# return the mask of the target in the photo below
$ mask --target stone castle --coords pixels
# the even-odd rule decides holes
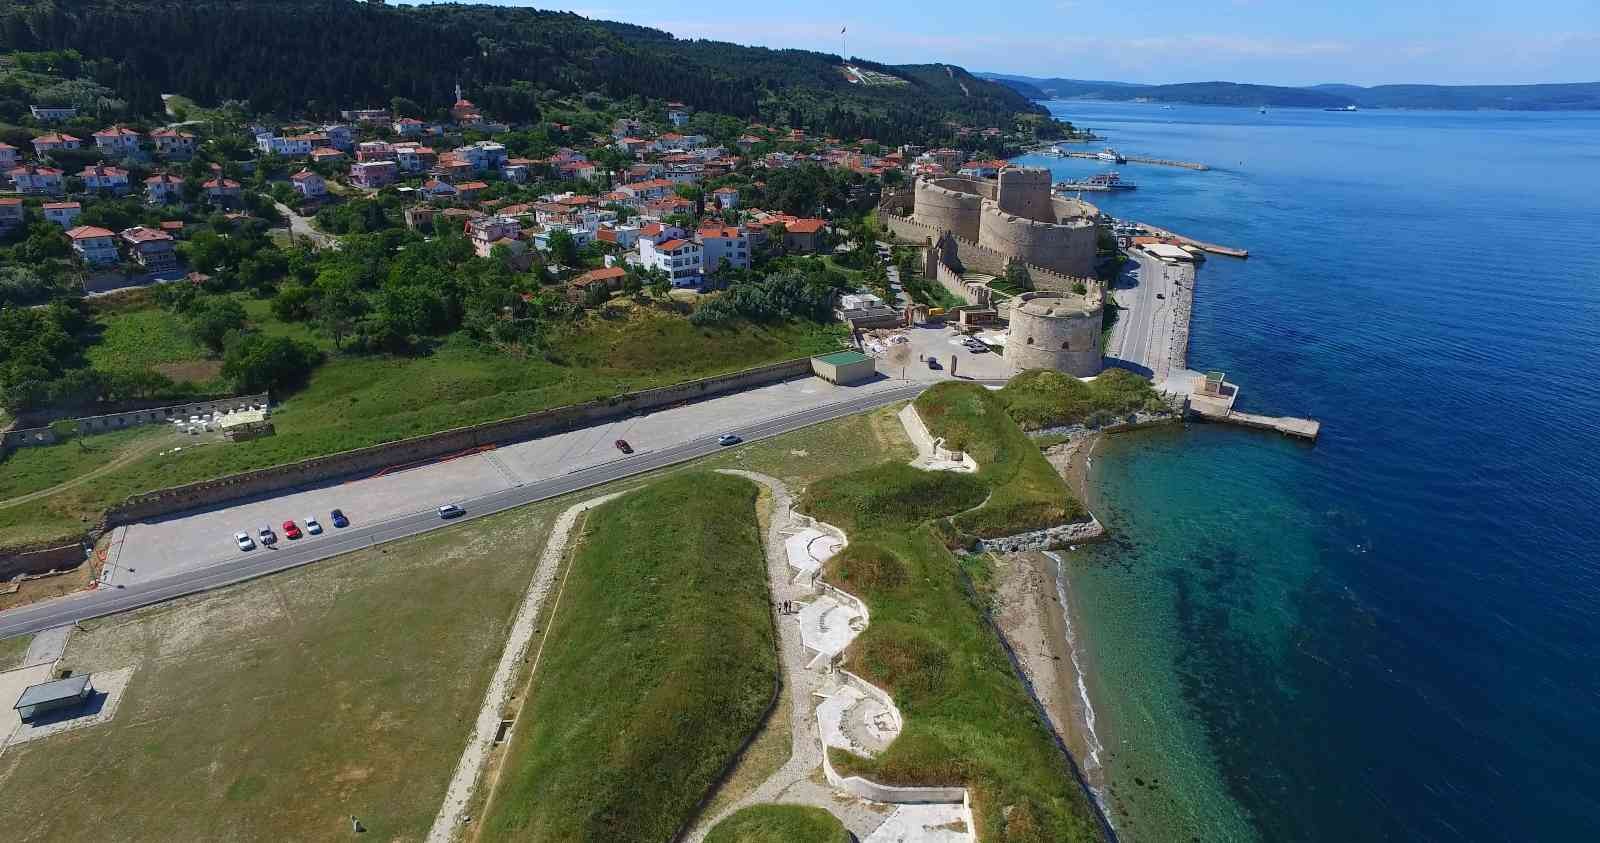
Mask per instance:
[[[958,177],[918,178],[911,189],[886,192],[879,206],[880,221],[898,239],[927,245],[925,274],[971,304],[992,306],[1008,321],[1007,358],[1014,373],[1029,368],[1051,368],[1085,378],[1101,371],[1100,338],[1104,291],[1093,275],[1099,237],[1098,208],[1081,200],[1052,196],[1049,170],[1007,166],[993,179]],[[986,285],[969,282],[964,276],[975,273],[1001,277],[1018,261],[1025,267],[1033,291],[1013,298],[992,292]]]

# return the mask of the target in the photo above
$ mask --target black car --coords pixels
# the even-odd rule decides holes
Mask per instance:
[[[616,439],[614,445],[618,450],[624,454],[633,454],[633,447],[624,439]]]
[[[333,509],[330,514],[330,518],[331,522],[335,528],[343,528],[348,526],[349,522],[341,509]]]

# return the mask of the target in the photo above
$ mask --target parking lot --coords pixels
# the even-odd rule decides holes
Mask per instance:
[[[325,528],[322,536],[306,535],[293,544],[323,541],[335,531],[328,512],[339,507],[356,527],[432,510],[440,504],[464,500],[628,457],[616,449],[615,440],[626,439],[637,457],[654,450],[720,434],[724,430],[847,399],[897,385],[888,379],[852,387],[835,386],[817,378],[806,378],[661,410],[389,474],[280,494],[276,496],[119,528],[113,532],[102,579],[111,586],[141,583],[243,556],[233,538],[241,530],[256,539],[259,528],[269,525],[277,535],[279,547],[288,544],[280,524],[290,518],[303,528],[306,516],[315,516]],[[253,553],[274,553],[258,544]]]
[[[941,325],[929,325],[896,330],[892,333],[907,337],[905,346],[910,349],[903,365],[896,361],[898,343],[887,343],[884,351],[872,354],[877,359],[879,370],[899,378],[902,367],[908,380],[937,381],[952,377],[951,365],[954,358],[954,377],[980,380],[1003,379],[1009,377],[1008,366],[1001,352],[993,351],[974,353],[962,341],[964,336],[952,327]],[[926,361],[931,356],[937,360],[939,369],[930,369]]]

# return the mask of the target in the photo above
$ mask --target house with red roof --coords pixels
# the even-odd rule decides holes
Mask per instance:
[[[127,170],[113,166],[102,164],[95,164],[84,168],[78,176],[84,181],[85,189],[90,192],[105,193],[116,195],[126,194],[129,190],[129,174]]]
[[[174,237],[165,231],[141,226],[135,226],[121,232],[121,239],[128,247],[133,258],[148,271],[156,272],[173,269],[177,266]]]
[[[42,214],[46,220],[55,224],[66,230],[75,226],[82,211],[81,203],[74,201],[44,203],[41,208]]]
[[[223,177],[217,177],[203,183],[202,187],[207,200],[215,204],[231,204],[239,202],[242,198],[242,187],[240,183],[234,180]]]
[[[8,232],[23,224],[25,218],[23,200],[17,197],[0,197],[0,233]]]
[[[703,264],[708,274],[713,275],[725,269],[748,269],[751,264],[751,249],[747,230],[741,227],[713,224],[701,226],[695,235],[703,250]]]
[[[92,226],[79,226],[66,231],[74,253],[86,264],[92,266],[101,266],[117,264],[120,259],[118,252],[115,233],[106,229]]]
[[[163,157],[184,160],[192,157],[197,148],[197,139],[195,135],[186,131],[171,129],[161,129],[151,132],[151,138],[155,145],[157,154]]]
[[[123,126],[114,126],[92,133],[97,148],[105,155],[119,157],[134,153],[138,151],[142,135],[138,132]]]
[[[11,169],[7,174],[11,181],[15,190],[21,193],[31,195],[61,195],[64,191],[64,172],[55,168],[29,164]]]
[[[0,172],[8,171],[16,166],[19,159],[19,150],[15,147],[0,141]]]
[[[58,133],[46,133],[33,139],[33,145],[37,154],[44,155],[57,150],[77,150],[81,148],[81,140],[73,135]]]
[[[303,169],[290,177],[291,182],[295,190],[307,199],[318,199],[327,195],[327,184],[321,175],[306,169]]]
[[[158,205],[179,203],[182,199],[183,179],[176,177],[169,173],[162,173],[146,178],[145,183],[145,193],[147,200],[152,204]]]

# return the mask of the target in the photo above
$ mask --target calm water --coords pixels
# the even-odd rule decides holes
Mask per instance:
[[[1320,417],[1324,437],[1312,448],[1269,435],[1212,427],[1111,439],[1094,458],[1100,495],[1120,540],[1067,558],[1069,592],[1089,657],[1116,823],[1137,840],[1600,840],[1600,247],[1600,115],[1281,111],[1054,102],[1057,115],[1100,130],[1118,150],[1212,163],[1211,173],[1129,165],[1118,168],[1140,191],[1087,197],[1114,213],[1253,251],[1247,263],[1213,257],[1199,273],[1190,366],[1226,370],[1241,387],[1242,409]],[[1027,159],[1077,177],[1106,169],[1089,161]]]

